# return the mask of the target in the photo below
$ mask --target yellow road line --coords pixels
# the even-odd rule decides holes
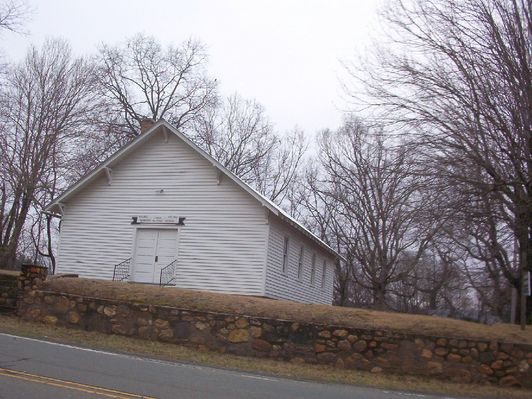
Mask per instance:
[[[0,369],[0,376],[8,377],[52,386],[60,388],[69,389],[84,392],[117,399],[156,399],[151,397],[128,393],[121,391],[94,386],[68,381],[32,374],[24,372],[1,368]]]

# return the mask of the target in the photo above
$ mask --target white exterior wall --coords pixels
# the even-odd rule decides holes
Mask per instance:
[[[265,282],[265,295],[272,298],[292,300],[305,303],[313,303],[332,304],[333,298],[333,288],[335,271],[333,258],[312,241],[296,230],[273,215],[269,216],[269,242],[267,256],[267,266]],[[289,237],[288,254],[288,264],[287,273],[283,272],[282,264],[283,260],[284,240],[285,235]],[[303,267],[302,279],[298,279],[298,269],[300,247],[304,246]],[[311,265],[313,252],[316,254],[316,269],[314,286],[311,285]],[[322,268],[324,259],[327,263],[327,268],[324,288],[322,288]]]
[[[61,228],[57,273],[77,273],[82,277],[112,279],[114,265],[131,256],[136,225],[131,224],[132,216],[142,215],[157,216],[175,215],[181,217],[186,217],[185,226],[179,227],[178,240],[177,287],[255,295],[264,295],[264,275],[268,228],[264,208],[253,198],[228,178],[222,177],[221,183],[217,185],[217,170],[205,159],[173,134],[169,134],[167,143],[160,132],[150,137],[116,165],[112,166],[112,182],[110,186],[104,174],[66,200]],[[159,189],[164,189],[164,193],[156,193]]]

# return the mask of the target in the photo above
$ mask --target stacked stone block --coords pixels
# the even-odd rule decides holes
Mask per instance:
[[[48,270],[46,267],[37,265],[29,264],[23,264],[21,267],[21,273],[18,279],[18,288],[21,293],[22,294],[38,288],[39,284],[46,280],[48,274]]]

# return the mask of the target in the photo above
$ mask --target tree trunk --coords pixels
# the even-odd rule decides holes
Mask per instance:
[[[49,270],[51,274],[55,274],[56,259],[54,253],[53,254],[52,235],[52,217],[50,214],[46,214],[46,226],[47,242],[47,246],[48,256],[50,260],[50,265]]]
[[[384,310],[387,308],[386,303],[386,290],[385,288],[382,284],[378,284],[374,286],[373,291],[373,300],[374,308],[380,310]]]
[[[31,203],[31,199],[33,195],[33,192],[29,193],[26,193],[21,201],[22,205],[19,214],[14,218],[13,229],[10,237],[5,245],[0,250],[0,266],[9,269],[15,269],[16,267],[17,253],[18,245],[29,210]]]
[[[531,238],[529,233],[530,229],[530,221],[528,209],[526,203],[517,205],[516,220],[516,234],[519,246],[519,322],[523,331],[530,316],[530,301],[527,297],[527,293],[524,292],[524,287],[525,279],[529,270],[530,261],[532,260],[531,248]]]

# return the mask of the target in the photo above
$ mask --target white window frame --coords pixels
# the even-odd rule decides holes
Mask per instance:
[[[311,265],[311,269],[310,282],[311,286],[314,286],[315,282],[315,279],[316,253],[314,253],[312,254]]]
[[[289,236],[284,236],[283,245],[283,250],[282,267],[282,271],[285,275],[286,274],[288,273],[288,269],[289,245]]]
[[[324,258],[322,269],[322,275],[321,288],[323,289],[325,288],[326,276],[327,265],[327,261]]]
[[[302,244],[299,252],[298,271],[298,280],[302,281],[303,280],[304,270],[304,262],[303,264],[304,258],[304,247]]]

